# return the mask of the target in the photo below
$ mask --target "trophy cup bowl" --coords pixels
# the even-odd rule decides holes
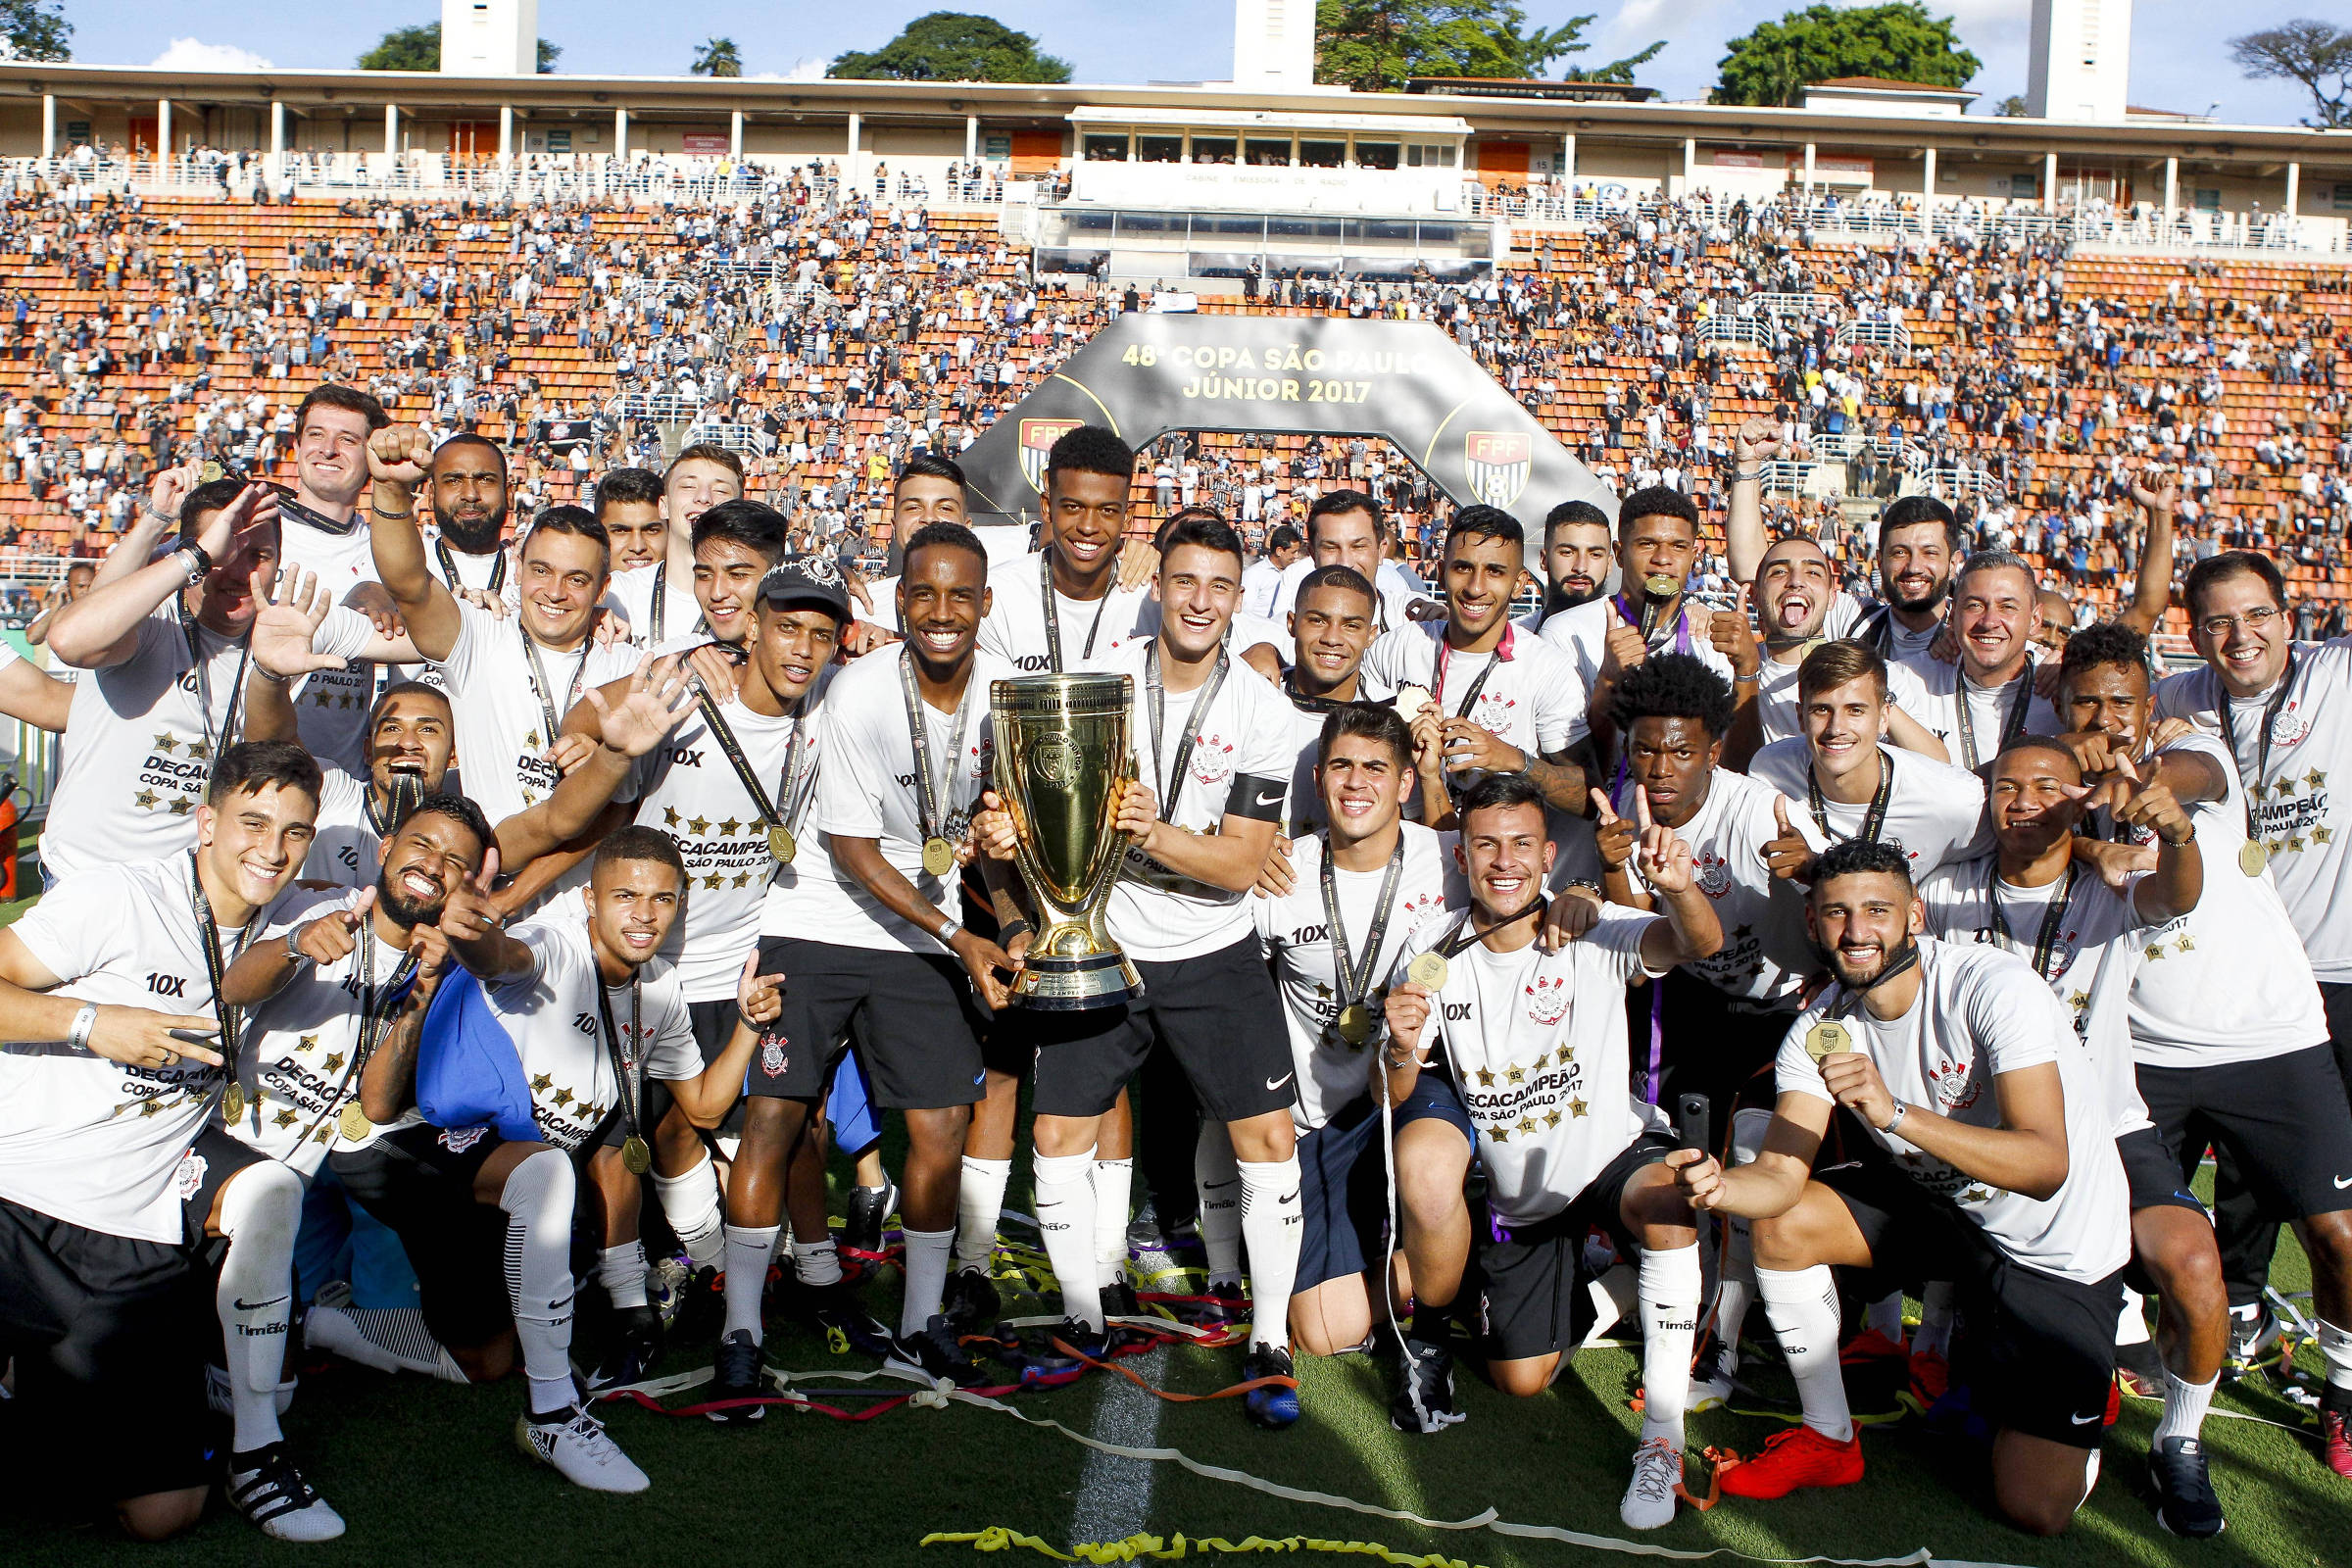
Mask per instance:
[[[1116,1005],[1143,997],[1143,978],[1105,930],[1104,913],[1126,844],[1115,825],[1118,802],[1131,773],[1129,737],[1133,680],[1125,674],[1064,674],[998,679],[990,692],[995,741],[995,789],[1016,826],[1016,865],[1037,906],[1039,923],[1011,991],[1014,1004],[1041,1010],[1060,1011]]]

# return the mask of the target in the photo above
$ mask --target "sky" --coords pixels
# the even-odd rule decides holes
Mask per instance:
[[[943,6],[980,11],[1038,37],[1042,48],[1071,61],[1078,82],[1212,80],[1230,77],[1233,0],[938,0],[841,7],[704,0],[693,24],[649,29],[640,0],[540,0],[540,33],[564,48],[560,71],[595,74],[683,73],[697,43],[711,33],[734,38],[751,75],[812,77],[835,53],[879,47],[907,20]],[[76,60],[102,64],[173,64],[189,69],[244,64],[347,68],[388,27],[437,20],[437,5],[405,3],[318,8],[311,0],[65,0]],[[2215,114],[2230,123],[2293,123],[2311,111],[2300,85],[2246,80],[2228,60],[2228,37],[2300,16],[2328,16],[2334,0],[2245,0],[2218,9],[2206,0],[2138,0],[2134,10],[2131,101],[2136,106]],[[1586,33],[1595,47],[1580,60],[1604,63],[1663,36],[1675,40],[1637,76],[1672,99],[1701,98],[1712,84],[1724,42],[1797,5],[1791,0],[1584,0],[1599,18]],[[1971,86],[1983,94],[1978,113],[2026,88],[2029,0],[1930,0],[1931,11],[1955,16],[1961,39],[1984,64]],[[1582,12],[1575,5],[1520,0],[1533,24],[1552,25]]]

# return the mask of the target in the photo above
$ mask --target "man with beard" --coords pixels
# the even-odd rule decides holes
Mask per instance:
[[[1608,517],[1597,506],[1586,501],[1567,501],[1553,507],[1544,518],[1544,562],[1547,588],[1536,629],[1550,617],[1600,597],[1612,566],[1613,541]]]
[[[1796,686],[1798,669],[1805,656],[1824,641],[1824,627],[1838,596],[1836,567],[1817,542],[1806,536],[1790,536],[1775,541],[1764,553],[1753,595],[1759,607],[1764,640],[1755,701],[1740,710],[1725,753],[1730,764],[1744,767],[1758,749],[1800,734]],[[1925,710],[1925,687],[1908,663],[1887,664],[1890,707],[1887,737],[1894,745],[1943,762],[1949,760],[1943,745],[1913,714]]]
[[[662,557],[667,527],[662,515],[663,484],[662,475],[649,469],[634,466],[610,469],[598,480],[592,495],[592,511],[608,532],[615,574],[655,565]]]
[[[511,564],[501,541],[509,510],[508,469],[503,449],[487,438],[466,430],[448,436],[432,453],[426,470],[426,486],[437,531],[428,543],[428,571],[453,592],[472,590],[497,598],[505,591]]]
[[[2027,559],[2005,551],[1982,551],[1970,557],[1952,580],[1949,621],[1959,651],[1957,660],[1947,663],[1927,651],[1902,658],[1927,691],[1920,721],[1945,746],[1955,764],[1978,773],[2001,751],[2025,735],[2052,736],[2062,729],[2054,710],[2036,688],[2036,637],[2042,624],[2036,568]]]
[[[1874,1268],[1907,1279],[1945,1277],[1958,1281],[1982,1362],[1974,1386],[1993,1426],[1992,1492],[1997,1509],[2021,1530],[2060,1534],[2091,1488],[2113,1364],[2113,1333],[2132,1241],[2127,1183],[2114,1139],[2112,1111],[2064,1008],[2028,962],[1993,945],[1957,946],[1920,935],[1925,917],[1901,848],[1858,839],[1822,856],[1807,901],[1808,926],[1837,982],[1797,1018],[1780,1052],[1775,1115],[1756,1159],[1727,1169],[1698,1151],[1670,1155],[1692,1208],[1750,1219],[1759,1293],[1796,1385],[1804,1424],[1771,1437],[1759,1456],[1719,1472],[1724,1493],[1768,1499],[1800,1488],[1858,1484],[1864,1466],[1839,1369],[1838,1291],[1832,1267]],[[1842,1106],[1869,1130],[1861,1160],[1812,1172],[1834,1110]]]
[[[1418,612],[1436,614],[1440,609],[1413,589],[1398,566],[1388,561],[1385,552],[1393,531],[1377,500],[1360,490],[1341,489],[1325,493],[1310,507],[1305,525],[1307,552],[1284,569],[1276,594],[1272,617],[1278,622],[1295,608],[1298,592],[1308,572],[1329,564],[1346,564],[1375,585],[1379,598],[1377,629],[1383,635],[1406,626]]]

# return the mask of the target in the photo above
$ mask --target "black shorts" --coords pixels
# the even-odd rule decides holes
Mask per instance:
[[[1955,1282],[1969,1323],[1970,1386],[1993,1425],[2082,1449],[2098,1447],[2114,1367],[2115,1330],[2122,1306],[2122,1269],[2095,1284],[2071,1280],[2016,1262],[1952,1201],[1935,1195],[1886,1159],[1823,1169],[1813,1178],[1840,1198],[1872,1250],[1874,1271],[1907,1280],[1940,1279]]]
[[[1686,968],[1676,967],[1660,980],[1628,990],[1630,1059],[1634,1082],[1628,1087],[1637,1099],[1650,1098],[1673,1117],[1681,1094],[1704,1094],[1709,1103],[1707,1151],[1720,1156],[1727,1147],[1733,1111],[1741,1104],[1771,1108],[1777,1097],[1772,1066],[1796,1012],[1757,1012]],[[1654,1099],[1645,1094],[1654,1028],[1660,1062],[1660,1082]]]
[[[227,1181],[242,1170],[267,1161],[269,1157],[220,1128],[208,1125],[196,1138],[178,1172],[185,1239],[190,1247],[201,1251],[207,1245],[207,1229],[211,1212]]]
[[[512,1329],[512,1308],[506,1286],[504,1254],[508,1216],[499,1208],[476,1200],[473,1188],[480,1168],[504,1142],[494,1130],[451,1130],[420,1124],[387,1134],[364,1149],[335,1152],[328,1163],[355,1202],[400,1238],[418,1281],[420,1306],[429,1331],[444,1345],[467,1350],[497,1342]]]
[[[2232,1157],[2264,1219],[2280,1222],[2352,1208],[2352,1110],[2330,1048],[2319,1045],[2273,1057],[2188,1068],[2137,1067],[2137,1084],[2157,1133],[2184,1180],[2208,1143]]]
[[[1369,1097],[1353,1102],[1322,1126],[1299,1137],[1296,1148],[1301,1174],[1302,1231],[1294,1293],[1302,1293],[1326,1282],[1367,1272],[1381,1254],[1387,1210],[1387,1173],[1377,1104]]]
[[[814,1102],[824,1096],[828,1066],[853,1037],[876,1105],[890,1109],[935,1108],[972,1104],[984,1096],[984,1074],[978,1033],[982,1020],[961,965],[951,956],[836,946],[798,939],[768,937],[760,942],[759,972],[786,974],[781,1015],[762,1031],[749,1072],[746,1093]]]
[[[1476,1132],[1441,1051],[1433,1052],[1431,1061],[1418,1072],[1414,1087],[1392,1113],[1396,1132],[1400,1135],[1406,1127],[1420,1120],[1438,1120],[1457,1130],[1471,1151],[1476,1149]]]
[[[201,1265],[199,1246],[139,1241],[77,1226],[0,1198],[0,1361],[13,1356],[16,1374],[10,1428],[37,1440],[42,1452],[72,1456],[75,1475],[95,1479],[110,1501],[210,1485],[220,1478],[226,1449],[208,1411],[203,1369],[219,1337],[210,1270]]]
[[[1137,962],[1148,993],[1141,1003],[1075,1012],[1035,1014],[1035,1108],[1039,1114],[1088,1118],[1105,1112],[1156,1044],[1174,1054],[1206,1116],[1228,1123],[1291,1107],[1296,1095],[1295,1073],[1278,992],[1253,935],[1204,956],[1163,962]]]
[[[690,1022],[706,1067],[722,1054],[741,1016],[737,1002],[729,998],[688,1004]],[[675,1100],[665,1080],[647,1078],[641,1125],[649,1131],[662,1125]],[[739,1094],[718,1128],[696,1130],[707,1147],[713,1147],[719,1137],[741,1137],[745,1102]]]
[[[2191,1193],[2180,1160],[2171,1152],[2153,1127],[2141,1127],[2119,1137],[2115,1142],[2127,1176],[2132,1212],[2162,1206],[2181,1207],[2207,1218],[2205,1206]]]
[[[1521,1360],[1573,1349],[1590,1330],[1594,1313],[1582,1261],[1586,1237],[1596,1227],[1605,1231],[1628,1262],[1638,1257],[1639,1241],[1622,1222],[1621,1207],[1625,1189],[1638,1170],[1661,1160],[1678,1147],[1674,1138],[1644,1130],[1598,1172],[1570,1204],[1557,1214],[1529,1226],[1506,1229],[1498,1220],[1484,1228],[1475,1248],[1481,1350],[1489,1360]]]

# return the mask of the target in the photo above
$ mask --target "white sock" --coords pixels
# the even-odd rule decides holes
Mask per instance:
[[[244,1454],[281,1441],[276,1402],[292,1301],[292,1256],[304,1191],[301,1178],[286,1166],[270,1159],[246,1168],[230,1179],[220,1201],[220,1225],[228,1244],[217,1286],[216,1305],[223,1335],[233,1424],[232,1450]]]
[[[663,1213],[695,1269],[719,1264],[725,1248],[723,1212],[714,1164],[706,1152],[693,1168],[673,1178],[656,1174],[653,1183]]]
[[[2327,1363],[2328,1384],[2334,1389],[2352,1391],[2352,1333],[2324,1319],[2317,1319],[2319,1345]]]
[[[1921,1324],[1911,1343],[1912,1354],[1932,1353],[1948,1357],[1951,1333],[1955,1316],[1956,1286],[1953,1282],[1933,1281],[1923,1285]]]
[[[1250,1250],[1253,1313],[1250,1344],[1287,1349],[1289,1346],[1288,1312],[1302,1238],[1301,1171],[1295,1152],[1284,1160],[1273,1162],[1235,1161],[1241,1180],[1242,1226]]]
[[[305,1347],[328,1351],[355,1363],[389,1373],[406,1371],[464,1385],[469,1381],[444,1347],[432,1335],[419,1308],[362,1308],[314,1305],[304,1319]]]
[[[643,1308],[649,1304],[647,1290],[647,1260],[641,1241],[633,1240],[600,1251],[598,1277],[614,1308]]]
[[[762,1298],[767,1270],[780,1234],[781,1226],[753,1227],[728,1224],[723,1227],[724,1315],[721,1338],[738,1331],[747,1331],[756,1346],[763,1343]]]
[[[1132,1157],[1113,1159],[1097,1158],[1092,1165],[1096,1200],[1095,1233],[1100,1284],[1106,1287],[1125,1283],[1128,1253],[1127,1229],[1131,1218]]]
[[[1206,1275],[1209,1285],[1241,1285],[1241,1247],[1242,1221],[1240,1176],[1224,1124],[1204,1121],[1196,1146],[1196,1183],[1200,1208],[1199,1231],[1206,1256]]]
[[[903,1224],[905,1286],[899,1331],[903,1337],[920,1332],[931,1317],[940,1314],[956,1230],[921,1231]]]
[[[1836,1442],[1849,1441],[1853,1430],[1840,1371],[1838,1341],[1839,1316],[1836,1284],[1829,1266],[1817,1264],[1789,1272],[1756,1267],[1757,1289],[1797,1387],[1806,1424]]]
[[[529,1409],[534,1416],[569,1409],[577,1397],[569,1362],[575,1286],[569,1267],[570,1227],[575,1198],[575,1177],[567,1155],[549,1148],[524,1158],[510,1175],[501,1194],[500,1206],[509,1217],[505,1247],[505,1268],[511,1302],[529,1386]]]
[[[958,1225],[955,1250],[956,1268],[986,1273],[991,1269],[998,1229],[1012,1163],[1011,1159],[987,1159],[967,1154],[962,1157],[958,1197]]]
[[[1033,1156],[1034,1202],[1046,1252],[1060,1289],[1065,1316],[1080,1322],[1099,1335],[1105,1327],[1094,1251],[1093,1147],[1080,1153],[1062,1156]]]
[[[2201,1384],[2191,1384],[2183,1381],[2167,1368],[2165,1372],[2165,1396],[2162,1414],[2154,1434],[2154,1442],[2174,1438],[2198,1438],[2211,1400],[2218,1385],[2218,1376]]]
[[[1702,1288],[1702,1273],[1698,1248],[1694,1245],[1668,1250],[1642,1250],[1638,1264],[1638,1289],[1643,1328],[1642,1362],[1644,1385],[1643,1440],[1664,1439],[1679,1450],[1683,1446],[1694,1341]]]
[[[1897,1291],[1869,1303],[1865,1315],[1865,1329],[1877,1331],[1887,1339],[1899,1345],[1905,1340],[1905,1328],[1903,1312],[1904,1300],[1901,1291]]]
[[[823,1241],[805,1243],[795,1238],[790,1245],[796,1278],[802,1285],[820,1288],[838,1283],[843,1277],[836,1239],[828,1235]]]
[[[2146,1344],[2150,1338],[2144,1310],[2144,1297],[2127,1285],[2123,1291],[2123,1303],[2118,1320],[2115,1343],[2119,1348]]]

